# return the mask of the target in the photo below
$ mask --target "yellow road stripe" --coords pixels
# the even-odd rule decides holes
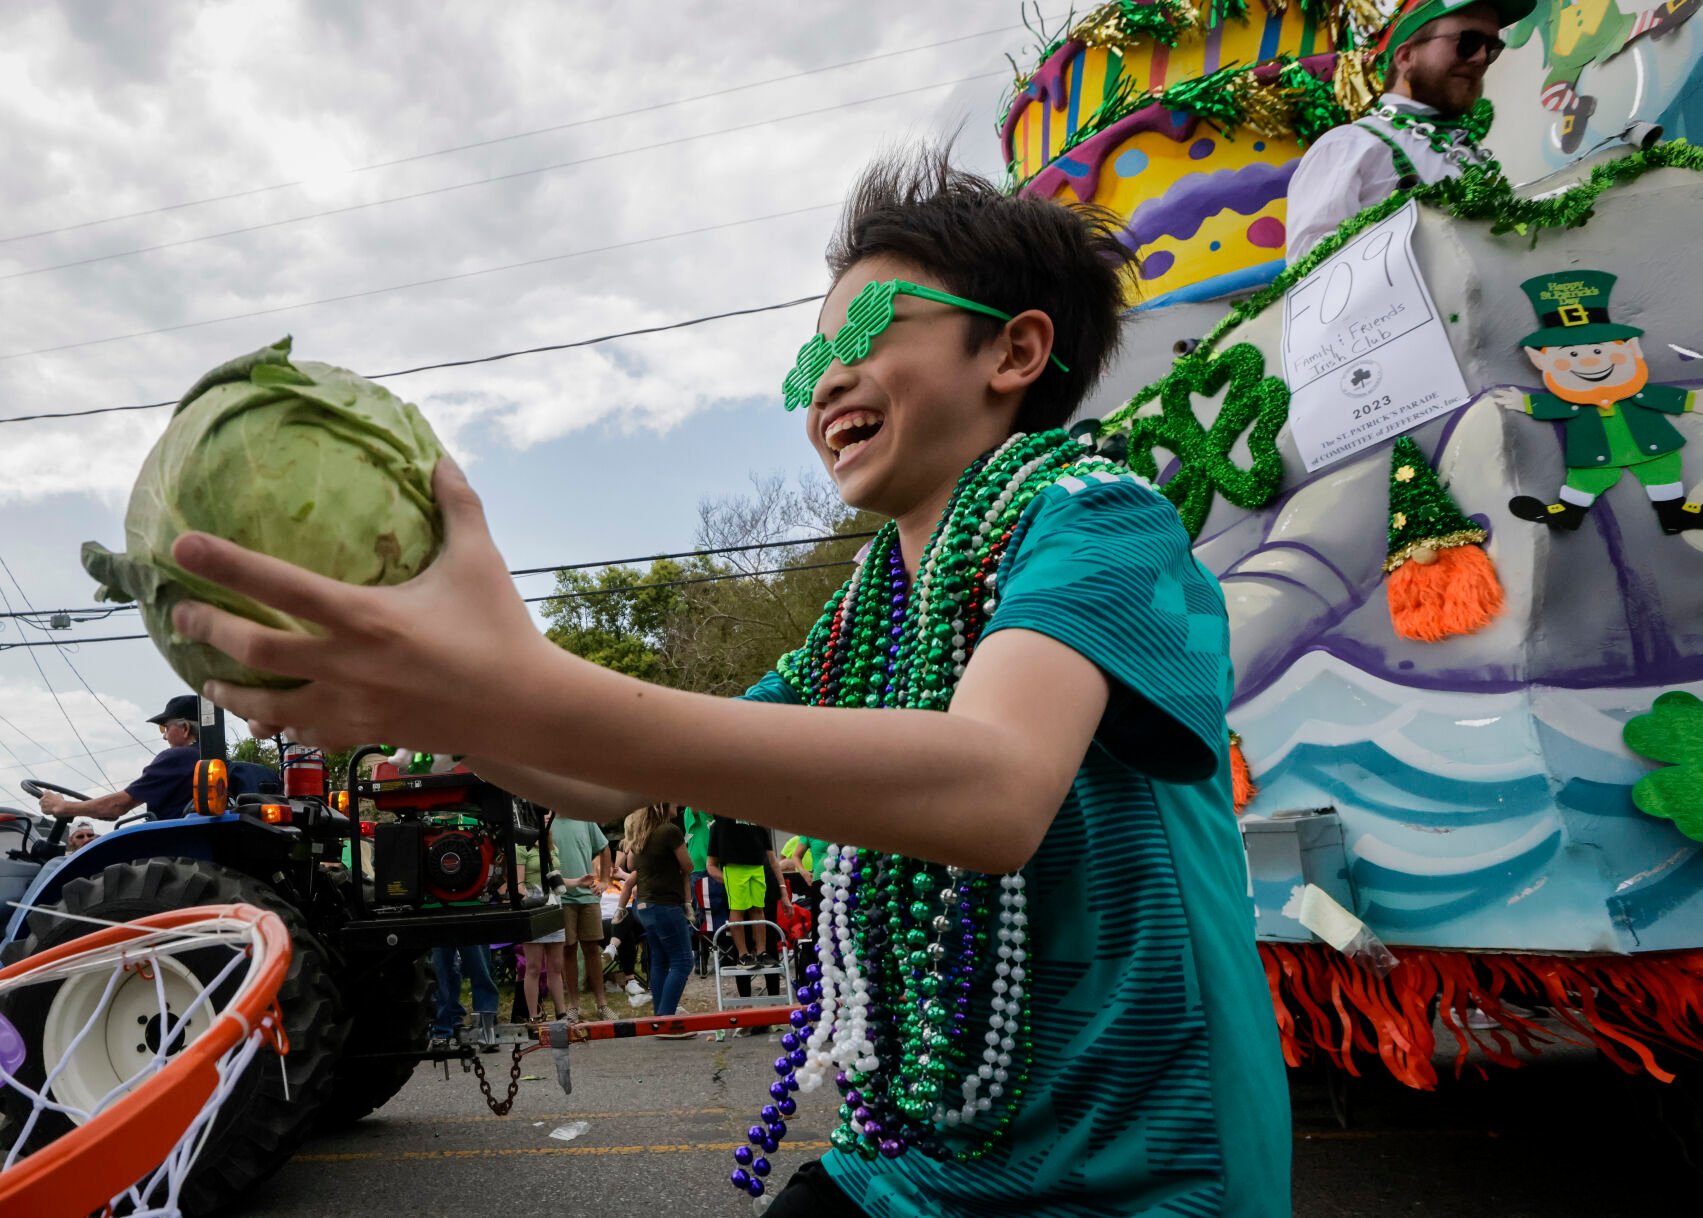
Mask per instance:
[[[727,1107],[696,1107],[644,1110],[626,1110],[603,1112],[574,1111],[568,1112],[514,1113],[508,1118],[495,1118],[513,1124],[522,1120],[539,1121],[574,1119],[618,1119],[632,1117],[662,1117],[725,1116],[735,1111]],[[376,1118],[389,1126],[413,1125],[472,1124],[491,1123],[494,1118],[487,1112],[458,1116],[394,1116],[381,1111]]]
[[[310,1154],[296,1154],[289,1162],[296,1163],[417,1162],[437,1160],[456,1160],[526,1156],[628,1156],[632,1155],[730,1152],[744,1142],[719,1142],[665,1145],[591,1146],[561,1146],[384,1152],[380,1151]],[[827,1141],[789,1141],[785,1144],[791,1150],[818,1151],[829,1149]]]

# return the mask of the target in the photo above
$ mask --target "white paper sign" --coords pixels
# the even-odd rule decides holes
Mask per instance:
[[[1284,304],[1283,371],[1292,394],[1288,424],[1306,468],[1312,472],[1465,403],[1469,394],[1437,311],[1413,255],[1412,238],[1418,215],[1418,203],[1412,203],[1360,235],[1287,292]]]

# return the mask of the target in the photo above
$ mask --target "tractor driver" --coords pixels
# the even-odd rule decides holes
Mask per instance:
[[[114,820],[144,803],[153,819],[167,819],[182,816],[191,800],[195,767],[200,758],[198,739],[199,699],[191,693],[171,698],[162,712],[146,720],[158,726],[167,746],[153,757],[139,777],[124,789],[86,801],[72,801],[50,791],[41,795],[40,808],[44,814],[65,818],[84,816],[99,820]]]

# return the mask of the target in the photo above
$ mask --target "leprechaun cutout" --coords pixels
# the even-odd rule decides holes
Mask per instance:
[[[1553,0],[1539,5],[1514,27],[1507,40],[1509,47],[1520,48],[1541,28],[1544,63],[1547,70],[1539,98],[1543,107],[1557,114],[1555,136],[1562,152],[1571,157],[1583,143],[1587,123],[1596,110],[1596,99],[1580,91],[1581,74],[1590,66],[1609,60],[1640,38],[1662,39],[1671,35],[1695,14],[1703,0],[1665,0],[1633,12],[1623,12],[1616,0]]]
[[[1639,340],[1643,330],[1610,320],[1609,303],[1616,276],[1596,270],[1552,272],[1522,283],[1542,326],[1520,341],[1549,392],[1528,396],[1505,390],[1496,395],[1503,408],[1523,411],[1536,419],[1564,424],[1566,477],[1555,502],[1519,495],[1508,502],[1514,516],[1564,530],[1576,530],[1600,495],[1629,471],[1643,485],[1665,534],[1703,528],[1703,504],[1685,500],[1681,452],[1686,440],[1665,416],[1694,411],[1697,394],[1675,386],[1652,384]]]

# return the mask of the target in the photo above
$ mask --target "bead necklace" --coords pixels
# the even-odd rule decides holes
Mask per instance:
[[[830,1142],[839,1150],[872,1160],[917,1150],[939,1159],[970,1163],[987,1153],[1006,1129],[1022,1094],[1030,1060],[1026,892],[1021,873],[998,877],[848,846],[830,846],[823,862],[816,934],[819,963],[808,966],[769,1090],[772,1100],[736,1152],[732,1184],[760,1198],[797,1091],[813,1091],[831,1076],[843,1098]],[[1063,431],[1015,435],[963,472],[919,559],[915,587],[909,588],[895,523],[882,526],[850,579],[829,602],[801,648],[781,658],[776,670],[804,703],[822,706],[945,710],[973,650],[997,607],[1000,568],[1026,509],[1038,493],[1069,474],[1128,474],[1128,468],[1092,454]]]
[[[1487,133],[1494,114],[1489,101],[1482,99],[1458,119],[1446,119],[1436,115],[1424,116],[1398,109],[1387,103],[1378,107],[1372,114],[1413,139],[1427,144],[1432,150],[1458,165],[1470,163],[1482,165],[1493,163],[1493,155],[1479,144]]]

